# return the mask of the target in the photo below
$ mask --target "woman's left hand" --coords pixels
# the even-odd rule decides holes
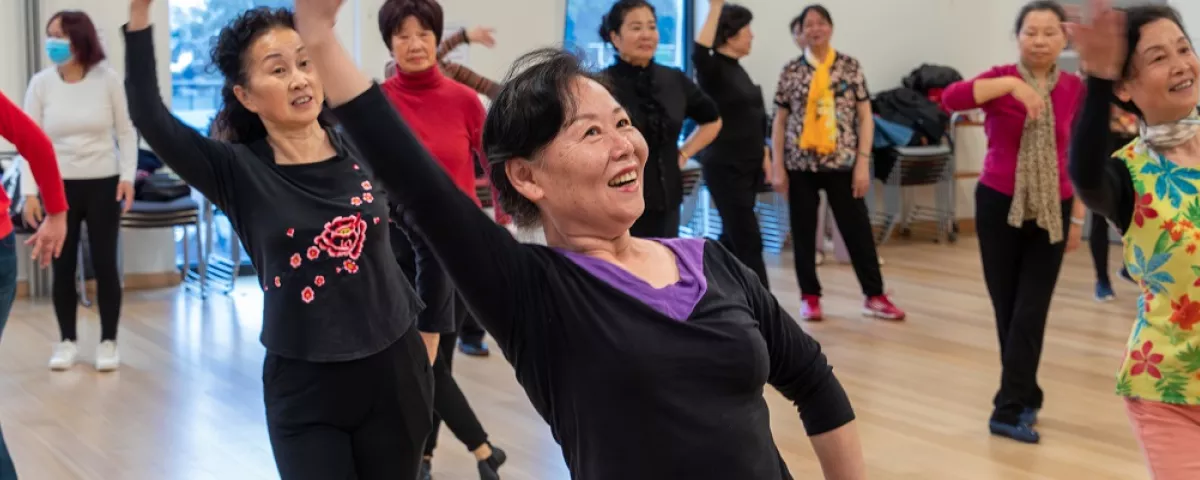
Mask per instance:
[[[856,166],[853,171],[852,190],[854,198],[863,199],[869,191],[871,186],[871,182],[869,169],[867,168]]]
[[[295,24],[296,30],[302,37],[306,35],[317,35],[331,31],[336,22],[337,13],[345,0],[298,0],[294,1]]]
[[[1065,251],[1069,253],[1078,249],[1082,243],[1082,233],[1083,227],[1073,223],[1070,226],[1066,243]]]
[[[126,181],[119,181],[116,194],[116,200],[122,204],[122,212],[127,213],[132,207],[134,200],[135,190],[132,182]]]

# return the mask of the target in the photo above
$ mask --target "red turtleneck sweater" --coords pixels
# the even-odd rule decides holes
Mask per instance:
[[[28,164],[40,191],[44,208],[47,214],[59,214],[68,209],[57,159],[52,143],[35,122],[5,96],[0,93],[0,136],[14,144],[18,152]],[[5,237],[14,230],[8,210],[11,201],[1,187],[0,189],[0,238]]]
[[[383,84],[383,88],[391,102],[414,131],[425,147],[441,165],[459,188],[477,203],[481,204],[476,194],[475,172],[474,165],[477,156],[481,156],[482,127],[486,113],[476,93],[467,87],[445,77],[436,66],[423,72],[411,73],[398,72]]]

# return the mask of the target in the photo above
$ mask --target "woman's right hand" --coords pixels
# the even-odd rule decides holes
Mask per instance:
[[[152,0],[131,0],[130,5],[130,19],[127,28],[130,31],[136,31],[144,29],[148,27],[150,23],[150,16],[149,11]]]
[[[44,213],[40,202],[37,196],[26,196],[25,199],[22,218],[29,227],[36,229],[41,223],[44,217]]]
[[[1045,110],[1046,106],[1042,96],[1030,85],[1021,79],[1013,77],[1014,85],[1011,95],[1025,106],[1028,116],[1035,119],[1041,116]]]
[[[1127,21],[1124,12],[1114,9],[1109,0],[1092,0],[1089,5],[1091,12],[1091,20],[1086,22],[1068,24],[1067,29],[1069,36],[1079,54],[1081,68],[1087,75],[1114,81],[1120,79],[1124,65],[1127,47],[1126,42]]]

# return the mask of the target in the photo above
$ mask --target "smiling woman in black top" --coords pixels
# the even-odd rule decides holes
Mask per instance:
[[[604,71],[616,97],[628,111],[634,126],[642,132],[649,147],[649,160],[645,168],[644,189],[645,211],[632,228],[633,235],[639,237],[673,238],[678,236],[682,198],[682,169],[688,160],[711,142],[722,128],[716,104],[706,95],[681,71],[654,63],[654,56],[660,43],[655,8],[644,0],[618,0],[601,21],[600,38],[612,44],[618,53],[615,63]],[[700,125],[680,147],[679,140],[684,121],[689,118]]]
[[[265,293],[262,341],[267,350],[263,375],[268,431],[282,479],[413,479],[417,474],[424,439],[431,426],[431,378],[426,350],[413,322],[422,306],[393,257],[388,234],[388,196],[350,141],[322,120],[323,88],[287,10],[254,9],[243,13],[219,33],[212,60],[226,78],[223,107],[214,127],[231,142],[208,139],[179,121],[163,105],[158,87],[148,0],[132,0],[130,23],[125,27],[126,83],[132,120],[150,146],[167,165],[224,211],[249,253]],[[381,96],[381,106],[391,109]]]
[[[406,210],[406,221],[425,239],[474,314],[495,338],[537,411],[548,422],[574,479],[791,479],[772,437],[763,389],[768,382],[796,404],[827,478],[858,480],[865,472],[851,405],[817,344],[788,316],[753,274],[718,244],[700,239],[641,239],[630,236],[629,228],[643,212],[640,175],[647,161],[648,145],[614,97],[568,54],[559,50],[538,51],[517,62],[520,73],[509,75],[488,116],[483,140],[501,205],[519,226],[544,225],[548,246],[523,244],[487,217],[447,176],[339,43],[333,29],[340,0],[296,0],[298,27],[325,83],[326,93],[343,127]]]
[[[723,125],[718,136],[699,156],[706,185],[720,214],[722,229],[722,242],[740,260],[753,270],[764,283],[769,286],[764,262],[762,236],[754,209],[760,187],[767,183],[772,170],[766,140],[769,136],[767,115],[761,89],[739,63],[739,59],[750,53],[753,35],[750,29],[752,13],[741,5],[726,5],[724,0],[710,0],[708,16],[697,37],[692,57],[700,88],[717,103]]]

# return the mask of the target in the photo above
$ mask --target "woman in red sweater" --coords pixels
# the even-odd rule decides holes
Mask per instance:
[[[51,258],[59,257],[66,234],[66,212],[68,208],[62,180],[53,146],[46,134],[19,108],[0,92],[0,136],[14,145],[29,167],[39,188],[47,216],[37,226],[37,232],[25,243],[33,245],[33,257],[43,268],[49,265]],[[0,230],[0,335],[6,324],[16,292],[17,261],[15,247],[15,232],[8,212],[11,201],[1,187],[0,190]],[[16,472],[2,435],[0,433],[0,479],[16,479]]]
[[[1057,1],[1039,0],[1026,4],[1019,12],[1014,28],[1020,44],[1020,63],[995,67],[975,78],[953,84],[945,90],[941,101],[951,110],[981,109],[986,113],[985,130],[988,137],[988,149],[975,195],[976,219],[984,277],[995,312],[1003,370],[988,429],[994,434],[1029,443],[1038,443],[1040,436],[1034,429],[1044,396],[1036,380],[1048,312],[1065,252],[1079,247],[1086,210],[1075,198],[1066,170],[1066,154],[1072,124],[1082,96],[1083,83],[1076,75],[1058,69],[1057,62],[1067,42],[1064,26],[1067,14]]]
[[[476,93],[467,87],[444,76],[438,66],[437,47],[443,27],[442,7],[433,0],[387,0],[381,8],[378,15],[381,36],[396,62],[397,72],[383,84],[383,89],[401,116],[407,120],[425,147],[440,164],[459,189],[477,204],[482,205],[475,193],[475,163],[480,151],[482,127],[486,112]],[[452,362],[456,337],[456,332],[440,332],[438,355],[433,367],[435,380],[434,410],[437,414],[435,420],[443,420],[454,434],[477,458],[481,480],[498,479],[497,469],[506,459],[505,452],[488,444],[486,433],[451,374]],[[422,262],[422,240],[416,235],[408,234],[418,255],[417,287],[427,309],[420,315],[448,315],[455,319],[454,325],[460,328],[469,313],[436,262]],[[421,478],[429,478],[431,460],[438,433],[436,422],[426,444]]]

